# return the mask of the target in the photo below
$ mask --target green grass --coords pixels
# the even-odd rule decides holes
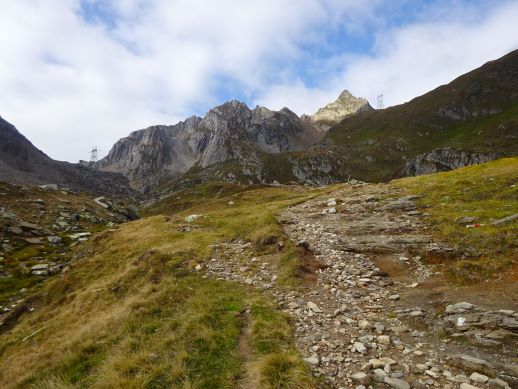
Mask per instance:
[[[0,386],[8,388],[22,387],[35,388],[115,388],[232,388],[243,378],[260,388],[314,388],[312,377],[294,347],[292,330],[288,317],[278,311],[274,303],[257,290],[234,283],[204,277],[192,271],[195,264],[208,259],[213,253],[212,244],[241,239],[251,242],[255,255],[267,254],[277,257],[279,278],[286,284],[297,285],[297,270],[302,265],[292,246],[283,236],[275,216],[282,208],[325,192],[332,188],[310,191],[299,188],[263,188],[248,190],[228,188],[226,195],[214,196],[221,188],[206,186],[198,189],[200,201],[192,208],[184,209],[189,205],[173,197],[163,200],[147,211],[148,217],[98,234],[89,242],[81,246],[76,253],[79,258],[69,272],[43,283],[33,297],[34,312],[23,315],[15,327],[0,335]],[[194,213],[204,216],[193,223],[185,223],[185,216]],[[285,251],[280,253],[272,237],[285,240]],[[245,332],[248,351],[240,347]],[[243,312],[249,310],[249,321],[243,319]],[[188,232],[182,228],[187,225],[194,229]]]
[[[456,249],[459,254],[453,262],[449,264],[449,270],[454,277],[462,281],[477,281],[485,279],[495,272],[516,264],[518,260],[518,221],[499,226],[491,226],[492,221],[518,213],[518,157],[502,159],[489,163],[439,174],[422,176],[395,181],[391,184],[410,193],[421,196],[418,202],[423,211],[430,213],[436,236]],[[468,228],[456,222],[460,217],[475,217],[481,226],[476,228]]]
[[[142,212],[144,216],[152,214],[172,214],[194,207],[199,206],[207,202],[223,198],[240,192],[252,190],[258,187],[233,184],[226,182],[208,182],[181,190],[154,204],[151,209],[144,209]]]
[[[184,218],[190,214],[198,214],[203,216],[194,223],[202,229],[190,233],[190,237],[199,242],[194,249],[200,257],[209,255],[208,247],[213,243],[235,239],[240,239],[252,242],[258,253],[264,254],[277,252],[277,245],[265,243],[283,240],[285,244],[284,252],[279,257],[278,265],[280,273],[278,278],[288,284],[293,284],[301,264],[297,253],[294,247],[284,235],[280,226],[277,221],[276,216],[279,211],[288,206],[311,198],[317,195],[332,191],[337,186],[318,189],[309,190],[298,187],[284,188],[263,188],[244,190],[242,186],[234,186],[238,191],[229,196],[207,201],[200,200],[196,207],[184,209],[186,205],[181,196],[179,200],[175,195],[159,202],[147,210],[146,214],[150,215],[158,213],[171,216],[173,221],[185,224]],[[183,208],[181,212],[176,211]],[[233,205],[228,204],[233,201]]]

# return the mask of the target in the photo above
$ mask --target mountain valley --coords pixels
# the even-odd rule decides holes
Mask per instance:
[[[12,125],[0,117],[0,388],[168,388],[309,389],[313,388],[398,389],[465,389],[518,388],[518,51],[514,51],[405,104],[379,110],[347,91],[312,115],[297,115],[287,107],[277,111],[232,100],[209,110],[204,117],[193,116],[173,125],[156,125],[133,132],[117,142],[102,160],[75,164],[54,160],[38,149]]]

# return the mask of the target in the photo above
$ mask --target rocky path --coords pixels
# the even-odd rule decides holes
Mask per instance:
[[[296,330],[296,343],[315,375],[322,376],[331,388],[462,388],[518,388],[518,374],[516,342],[518,334],[518,313],[511,310],[488,310],[464,301],[448,301],[426,292],[426,285],[434,282],[435,270],[422,262],[423,256],[436,255],[446,256],[452,251],[435,243],[427,233],[426,215],[416,210],[413,196],[403,196],[382,185],[352,185],[333,193],[332,198],[316,199],[287,209],[279,218],[288,237],[298,245],[313,274],[305,276],[303,287],[291,290],[278,286],[274,255],[254,258],[251,244],[243,242],[234,242],[216,247],[216,255],[205,265],[208,275],[247,284],[267,291],[293,319]]]

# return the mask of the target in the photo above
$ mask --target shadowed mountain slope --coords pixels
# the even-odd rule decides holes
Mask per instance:
[[[34,185],[55,184],[98,194],[126,194],[131,192],[126,178],[119,174],[101,172],[95,169],[80,165],[53,160],[37,148],[11,124],[0,117],[0,181],[8,182],[23,185]]]

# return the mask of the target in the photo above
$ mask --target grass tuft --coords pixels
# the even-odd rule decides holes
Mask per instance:
[[[259,387],[267,389],[309,389],[315,387],[314,382],[307,368],[298,355],[291,352],[278,352],[280,353],[270,354],[258,360],[255,366],[259,379]]]

